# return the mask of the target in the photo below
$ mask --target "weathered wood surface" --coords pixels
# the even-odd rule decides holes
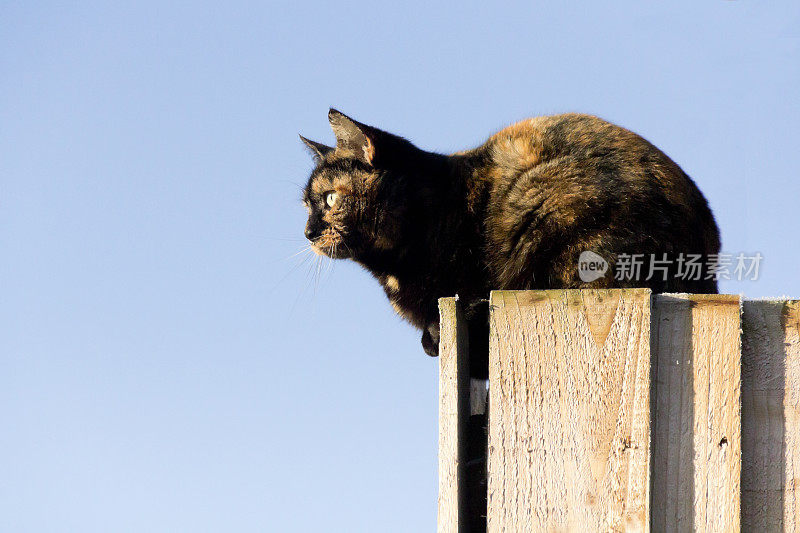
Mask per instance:
[[[744,531],[773,531],[800,532],[800,300],[788,301],[744,301],[743,321],[742,406],[742,525]]]
[[[467,329],[464,318],[456,298],[442,298],[439,302],[440,315],[439,392],[439,472],[438,533],[455,533],[467,531],[467,496],[465,470],[467,438],[467,424],[470,411],[469,394],[470,388]]]
[[[649,526],[650,316],[650,290],[618,290],[496,291],[491,294],[491,324],[489,380],[488,531],[647,531]]]
[[[740,526],[741,400],[740,300],[738,296],[722,295],[656,295],[653,301],[653,350],[655,354],[655,405],[653,425],[653,497],[651,526],[654,531],[738,531]]]
[[[650,298],[646,291],[510,291],[493,293],[491,321],[488,531],[499,531],[713,531],[780,531],[800,533],[800,300],[742,301],[735,295],[657,295]],[[464,462],[475,463],[475,415],[483,412],[483,382],[470,381],[466,324],[455,299],[443,299],[440,380],[440,476],[439,531],[471,531],[469,506],[487,493],[476,494]]]

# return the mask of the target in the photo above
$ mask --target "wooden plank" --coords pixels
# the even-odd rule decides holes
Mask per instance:
[[[649,485],[650,291],[646,289],[610,290],[494,291],[491,296],[489,393],[488,531],[648,531]]]
[[[771,531],[800,532],[800,301],[762,301],[744,301],[743,308],[742,420],[742,525],[744,531]]]
[[[653,301],[653,350],[655,354],[655,405],[653,429],[653,496],[651,526],[654,531],[738,531],[740,526],[741,402],[740,298],[732,295],[656,295]]]
[[[470,412],[469,393],[470,386],[468,348],[468,332],[463,314],[456,298],[443,298],[439,300],[440,320],[439,369],[439,472],[438,533],[454,533],[467,531],[467,497],[465,468],[466,458],[466,437],[468,417]]]

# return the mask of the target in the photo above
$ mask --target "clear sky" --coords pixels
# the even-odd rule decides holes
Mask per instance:
[[[354,264],[302,263],[304,211],[298,196],[312,165],[296,134],[332,144],[326,114],[329,106],[411,139],[420,147],[446,152],[476,146],[498,128],[528,116],[566,111],[591,112],[637,131],[664,150],[694,178],[714,208],[726,251],[763,253],[760,281],[722,282],[721,290],[756,297],[800,294],[798,231],[800,127],[800,3],[727,1],[534,3],[322,2],[310,1],[260,3],[3,2],[0,6],[0,430],[0,532],[431,531],[435,524],[437,487],[437,363],[419,347],[419,334],[394,315],[376,282]]]

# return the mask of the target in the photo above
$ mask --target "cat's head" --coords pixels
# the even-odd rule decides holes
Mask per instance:
[[[358,122],[331,108],[328,118],[337,140],[334,148],[300,137],[313,155],[316,163],[303,193],[303,201],[309,212],[305,234],[315,252],[334,258],[358,258],[375,251],[390,252],[401,245],[409,207],[415,195],[408,193],[414,173],[409,166],[419,151],[406,140]]]

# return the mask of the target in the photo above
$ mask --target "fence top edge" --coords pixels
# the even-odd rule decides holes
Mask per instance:
[[[652,296],[650,288],[616,288],[610,289],[604,288],[602,289],[563,289],[541,290],[501,290],[491,291],[489,300],[492,307],[501,306],[512,300],[516,305],[532,305],[538,302],[551,301],[584,302],[588,301],[598,303],[606,301],[611,302],[618,302],[620,298],[645,302],[648,306]]]
[[[490,291],[490,295],[496,295],[500,296],[505,295],[521,295],[519,294],[550,296],[564,294],[577,294],[589,292],[594,293],[646,294],[652,293],[651,289],[647,288],[589,288],[585,289],[537,289],[515,290],[494,290]]]
[[[742,294],[703,294],[681,293],[662,293],[652,294],[649,288],[613,288],[609,289],[557,289],[535,290],[490,290],[490,302],[501,301],[503,297],[518,297],[524,295],[526,300],[531,301],[542,299],[548,299],[558,295],[567,294],[577,294],[582,292],[605,293],[614,293],[640,295],[648,293],[661,304],[673,302],[675,303],[684,302],[728,304],[759,303],[788,304],[792,305],[800,304],[800,298],[786,296],[749,298]],[[438,308],[460,301],[457,294],[452,296],[438,298]]]
[[[654,295],[655,304],[684,304],[688,303],[693,304],[732,305],[740,305],[743,300],[742,295],[730,294],[701,294],[679,293],[663,293]]]
[[[742,296],[743,302],[770,303],[787,303],[789,304],[800,303],[800,298],[789,297],[784,295],[785,296],[773,297],[768,297],[750,298]]]

